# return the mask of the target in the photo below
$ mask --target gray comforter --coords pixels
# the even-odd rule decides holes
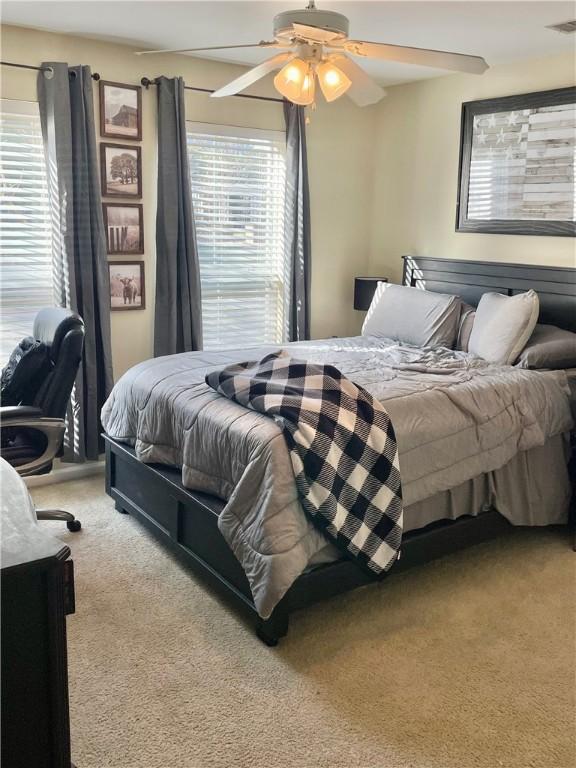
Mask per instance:
[[[220,531],[245,569],[259,613],[266,618],[293,582],[326,545],[326,538],[308,522],[299,503],[287,448],[277,423],[218,395],[203,382],[206,372],[235,361],[256,360],[277,348],[261,347],[234,351],[189,353],[153,359],[135,366],[118,381],[102,411],[102,423],[109,436],[133,445],[140,460],[181,466],[183,485],[227,499],[219,520]],[[369,337],[358,337],[286,345],[293,357],[331,363],[381,401],[391,417],[397,436],[405,507],[480,475],[501,468],[520,451],[528,450],[571,428],[569,390],[564,372],[538,372],[488,364],[468,354],[444,349],[416,349]],[[529,522],[518,518],[510,521],[516,525]]]

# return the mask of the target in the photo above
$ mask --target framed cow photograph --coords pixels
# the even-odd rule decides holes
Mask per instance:
[[[100,131],[102,137],[118,138],[141,141],[142,137],[142,98],[141,87],[106,81],[100,81],[99,85],[100,105]]]
[[[110,289],[110,306],[112,311],[125,310],[137,310],[145,308],[144,261],[115,261],[109,263]]]
[[[102,196],[109,196],[142,198],[142,174],[141,147],[118,144],[100,143],[101,174]]]
[[[103,203],[103,211],[107,245],[107,254],[112,255],[140,255],[144,254],[143,207],[140,203]]]

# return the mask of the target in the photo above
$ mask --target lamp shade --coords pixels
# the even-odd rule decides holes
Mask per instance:
[[[313,103],[315,94],[315,75],[314,70],[310,63],[299,58],[297,58],[288,62],[280,71],[274,79],[274,84],[277,90],[287,99],[295,104],[307,106]]]
[[[376,290],[378,282],[388,282],[388,278],[384,277],[356,277],[354,284],[354,309],[357,310],[367,311],[369,308]]]
[[[329,61],[325,61],[318,65],[316,72],[321,89],[327,102],[333,101],[343,95],[351,87],[351,81],[342,70]]]

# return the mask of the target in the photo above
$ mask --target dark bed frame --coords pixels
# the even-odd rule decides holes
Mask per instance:
[[[117,511],[134,515],[190,567],[216,589],[224,594],[255,622],[258,637],[272,647],[288,632],[289,614],[323,599],[381,580],[360,569],[353,561],[346,559],[316,567],[298,578],[267,620],[258,617],[245,573],[218,530],[218,516],[225,502],[208,495],[188,490],[181,484],[181,469],[141,463],[131,448],[106,436],[106,492],[114,499]],[[458,295],[475,306],[484,292],[493,291],[510,295],[532,288],[538,292],[541,306],[540,321],[576,331],[576,269],[404,256],[403,284]],[[386,575],[391,575],[510,531],[512,526],[494,509],[473,517],[462,517],[455,521],[443,521],[404,535],[401,558]]]

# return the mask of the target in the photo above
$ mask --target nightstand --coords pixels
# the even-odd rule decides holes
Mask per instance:
[[[377,287],[378,282],[388,282],[388,277],[356,277],[354,284],[354,309],[364,311],[368,310]]]

